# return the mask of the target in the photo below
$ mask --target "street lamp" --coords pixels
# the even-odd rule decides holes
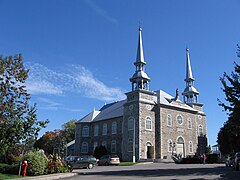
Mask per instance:
[[[175,142],[170,141],[169,144],[171,148],[172,152],[172,156],[173,155],[173,151],[175,147]]]

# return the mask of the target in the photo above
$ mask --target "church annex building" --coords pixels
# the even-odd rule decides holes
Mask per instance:
[[[194,86],[194,78],[192,74],[188,48],[186,51],[186,77],[184,81],[186,82],[186,89],[182,92],[183,98],[183,103],[180,99],[178,90],[176,90],[175,98],[162,90],[150,91],[149,88],[150,77],[146,74],[145,69],[146,63],[144,59],[142,36],[142,29],[139,27],[139,37],[136,61],[134,63],[136,70],[130,80],[132,86],[132,90],[126,93],[126,99],[120,101],[105,105],[99,110],[94,110],[78,121],[76,125],[76,130],[74,155],[89,154],[93,154],[96,147],[102,145],[106,147],[109,154],[116,154],[120,157],[122,161],[137,161],[149,159],[170,160],[173,153],[179,154],[183,157],[196,155],[196,153],[201,154],[204,152],[207,144],[206,133],[206,116],[202,109],[203,105],[197,101],[199,93]]]

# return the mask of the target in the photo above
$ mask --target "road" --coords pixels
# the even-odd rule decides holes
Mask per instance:
[[[112,179],[117,180],[127,180],[148,179],[179,180],[185,180],[216,179],[221,179],[240,180],[240,171],[235,171],[231,168],[227,167],[223,164],[190,164],[158,163],[150,163],[146,164],[139,164],[132,166],[99,166],[92,169],[79,169],[73,171],[79,173],[78,175],[70,178],[66,178],[65,180],[75,180],[79,179],[84,180],[108,180]]]

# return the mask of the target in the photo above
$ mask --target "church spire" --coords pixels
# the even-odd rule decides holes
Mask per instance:
[[[190,60],[189,50],[190,49],[186,48],[186,79],[184,80],[186,83],[186,87],[183,93],[182,93],[184,97],[184,102],[189,103],[198,103],[198,96],[199,92],[196,89],[193,84],[194,84],[194,80],[195,80],[193,77],[192,72]]]
[[[189,53],[189,49],[187,47],[186,50],[186,56],[187,60],[186,67],[186,77],[185,81],[194,81],[194,79],[192,73],[190,59]]]
[[[143,47],[142,38],[142,29],[143,28],[139,27],[139,37],[138,42],[137,55],[136,60],[134,64],[136,66],[136,70],[134,74],[130,80],[131,83],[132,81],[132,91],[137,90],[148,90],[149,88],[148,86],[150,79],[146,73],[144,71],[144,67],[146,64],[145,60],[144,59]]]
[[[138,64],[142,64],[140,63],[146,64],[145,60],[144,59],[143,47],[142,40],[142,29],[143,28],[139,27],[139,33],[138,46],[136,60],[135,65]]]

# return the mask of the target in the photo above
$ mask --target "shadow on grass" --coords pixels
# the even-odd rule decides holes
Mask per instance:
[[[21,176],[9,174],[4,174],[0,173],[0,180],[11,179],[20,178]]]

